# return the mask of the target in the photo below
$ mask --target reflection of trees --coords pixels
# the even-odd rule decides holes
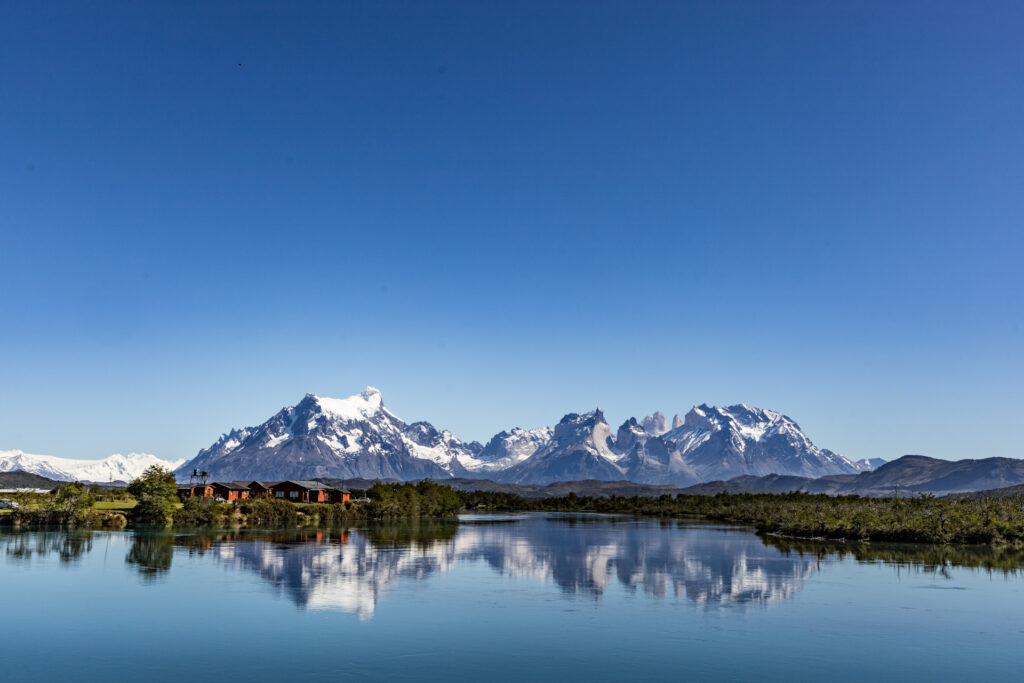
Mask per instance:
[[[134,566],[145,579],[151,580],[168,571],[171,567],[174,549],[174,538],[171,534],[157,532],[151,533],[140,532],[133,534],[132,543],[124,562]]]
[[[1017,547],[910,544],[816,542],[766,536],[764,542],[786,554],[799,554],[818,559],[850,557],[861,563],[878,563],[936,573],[947,576],[951,568],[970,568],[1015,575],[1024,571],[1024,548]]]
[[[385,546],[400,547],[413,545],[426,550],[439,543],[449,541],[454,537],[459,528],[458,522],[451,520],[435,520],[423,519],[400,524],[382,524],[373,526],[361,531],[374,546],[380,547]]]
[[[29,561],[34,556],[44,557],[48,555],[56,555],[63,564],[77,561],[92,549],[93,533],[86,530],[71,529],[51,532],[17,532],[0,536],[7,557],[15,561]]]

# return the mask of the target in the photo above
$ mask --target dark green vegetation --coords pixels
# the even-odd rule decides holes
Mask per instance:
[[[774,494],[623,496],[596,497],[571,494],[562,497],[528,498],[502,491],[459,491],[430,480],[413,483],[375,483],[367,492],[371,502],[338,504],[294,503],[278,499],[247,499],[234,504],[191,499],[183,505],[177,503],[175,483],[170,473],[154,466],[127,488],[128,495],[97,493],[79,483],[63,484],[49,494],[18,494],[24,508],[2,517],[5,523],[77,526],[122,527],[129,523],[140,526],[293,528],[297,527],[342,525],[356,521],[455,517],[461,510],[587,512],[708,519],[751,525],[763,534],[800,538],[854,541],[966,544],[1024,545],[1024,496],[935,498],[931,496],[878,498],[801,493]],[[124,498],[96,503],[95,496]]]
[[[775,536],[766,536],[761,539],[767,544],[785,553],[796,553],[815,556],[821,561],[830,556],[843,558],[850,557],[860,563],[878,563],[916,567],[948,576],[948,569],[954,567],[977,568],[1014,575],[1024,573],[1024,548],[1019,545],[965,545],[906,543],[873,543],[821,541]]]
[[[0,515],[0,524],[42,526],[49,525],[118,528],[127,526],[178,527],[238,527],[291,528],[300,526],[337,525],[359,520],[391,520],[421,518],[453,518],[461,510],[462,504],[457,493],[450,488],[428,481],[413,483],[376,483],[366,493],[371,499],[371,503],[294,503],[279,499],[252,499],[229,503],[217,503],[210,499],[191,498],[183,505],[178,502],[176,485],[172,473],[158,467],[151,467],[125,490],[88,487],[80,483],[63,483],[50,494],[18,493],[6,495],[21,504],[21,509]]]
[[[699,496],[663,496],[656,498],[614,496],[608,498],[580,497],[573,494],[560,498],[533,499],[497,492],[474,492],[459,494],[468,510],[593,512],[710,519],[752,525],[759,533],[821,539],[958,544],[1024,544],[1024,498],[939,499],[928,496],[889,499],[852,496],[837,497],[802,493]]]
[[[196,498],[190,499],[172,516],[175,527],[222,527],[243,526],[273,528],[286,528],[300,526],[325,526],[338,525],[360,520],[390,520],[420,518],[454,518],[463,506],[457,493],[450,488],[428,481],[416,483],[378,483],[372,486],[367,493],[372,502],[365,504],[292,503],[281,499],[247,499],[235,504],[220,504]]]
[[[425,479],[415,484],[377,483],[369,489],[368,494],[371,501],[368,505],[370,517],[374,519],[395,519],[407,517],[434,517],[438,518],[453,517],[461,511],[463,504],[459,494],[451,488]]]
[[[47,494],[24,492],[2,495],[18,502],[20,506],[19,510],[8,511],[1,519],[4,524],[18,525],[22,524],[40,526],[55,525],[71,527],[81,526],[101,528],[123,528],[127,523],[125,516],[118,511],[106,509],[96,509],[94,489],[77,482],[61,484]]]
[[[126,491],[138,502],[132,510],[133,523],[145,525],[165,526],[171,523],[177,504],[177,485],[173,474],[167,469],[155,465],[146,469],[144,473],[129,484]]]

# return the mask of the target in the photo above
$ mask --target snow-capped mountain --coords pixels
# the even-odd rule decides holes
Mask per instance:
[[[575,479],[626,480],[644,483],[685,485],[749,474],[787,474],[816,477],[832,474],[850,474],[862,471],[866,464],[858,464],[831,451],[817,448],[791,419],[780,413],[740,405],[723,408],[697,405],[682,420],[674,419],[675,429],[666,429],[667,419],[659,412],[640,421],[630,418],[612,435],[600,409],[584,415],[569,414],[556,428],[552,442],[521,463],[491,478],[516,483],[546,483]]]
[[[481,471],[495,471],[507,469],[524,461],[549,444],[555,431],[549,427],[527,430],[516,427],[509,431],[504,430],[495,435],[477,455],[477,460],[484,463],[477,468]]]
[[[873,471],[886,464],[888,461],[882,458],[872,458],[868,459],[866,458],[853,462],[858,467],[859,471],[868,472]]]
[[[343,400],[309,395],[292,407],[286,407],[261,425],[227,433],[180,468],[176,474],[184,479],[193,468],[208,471],[213,479],[278,480],[292,478],[337,477],[390,478],[407,479],[451,476],[482,465],[475,458],[481,447],[478,443],[464,444],[446,431],[439,431],[426,422],[407,424],[384,407],[381,392],[369,386],[362,393]]]
[[[180,466],[185,460],[169,461],[162,460],[151,454],[131,453],[127,455],[115,454],[101,460],[86,460],[62,458],[53,456],[28,454],[18,450],[0,451],[0,471],[14,471],[21,470],[60,481],[84,481],[102,483],[119,481],[128,482],[142,474],[149,466],[158,465],[172,470]]]
[[[500,481],[519,483],[547,483],[558,481],[585,479],[614,480],[625,479],[624,473],[616,463],[621,459],[621,454],[614,449],[609,427],[600,409],[581,415],[570,412],[555,426],[551,440],[526,459],[498,475]]]
[[[871,463],[856,463],[831,451],[817,448],[791,419],[777,412],[737,405],[721,408],[700,405],[669,422],[661,411],[640,420],[631,417],[613,434],[601,410],[567,415],[555,426],[528,430],[517,427],[499,432],[484,446],[476,442],[467,443],[427,422],[406,423],[385,408],[379,391],[369,387],[362,393],[342,400],[308,395],[293,407],[286,407],[260,426],[230,431],[176,471],[184,479],[193,468],[209,471],[213,479],[366,478],[480,477],[502,482],[544,484],[558,481],[588,479],[683,485],[744,475],[782,474],[809,477],[856,473],[871,468]]]
[[[852,474],[861,470],[854,462],[834,452],[816,447],[793,420],[781,413],[747,406],[742,404],[721,408],[711,407],[703,404],[692,408],[685,417],[683,425],[666,434],[663,438],[670,443],[691,468],[699,481],[727,479],[742,473],[760,475],[774,473],[816,477],[831,474]]]

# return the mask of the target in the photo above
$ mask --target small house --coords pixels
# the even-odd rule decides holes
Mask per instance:
[[[178,484],[178,496],[183,502],[190,497],[206,497],[210,498],[214,497],[213,484]]]
[[[348,493],[339,490],[317,481],[303,480],[288,480],[273,484],[272,489],[273,497],[294,502],[344,502],[347,498]]]
[[[215,482],[210,485],[212,487],[214,497],[221,498],[227,501],[243,500],[248,498],[250,493],[249,487],[240,483],[230,482]]]
[[[233,481],[232,483],[244,486],[248,488],[250,498],[265,498],[270,496],[272,487],[277,482],[257,481]]]

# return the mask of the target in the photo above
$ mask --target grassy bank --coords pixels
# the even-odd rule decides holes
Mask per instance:
[[[95,510],[113,510],[126,512],[132,509],[138,504],[134,499],[128,499],[126,500],[108,501],[98,500],[94,502],[92,508]]]
[[[464,505],[469,510],[525,511],[529,510],[616,513],[669,517],[693,517],[752,525],[759,533],[814,539],[961,544],[1024,544],[1024,498],[978,498],[961,500],[929,497],[896,499],[849,496],[836,497],[801,493],[700,496],[622,497],[597,498],[570,496],[560,498],[528,499],[509,494],[490,492],[468,492],[460,494]]]

